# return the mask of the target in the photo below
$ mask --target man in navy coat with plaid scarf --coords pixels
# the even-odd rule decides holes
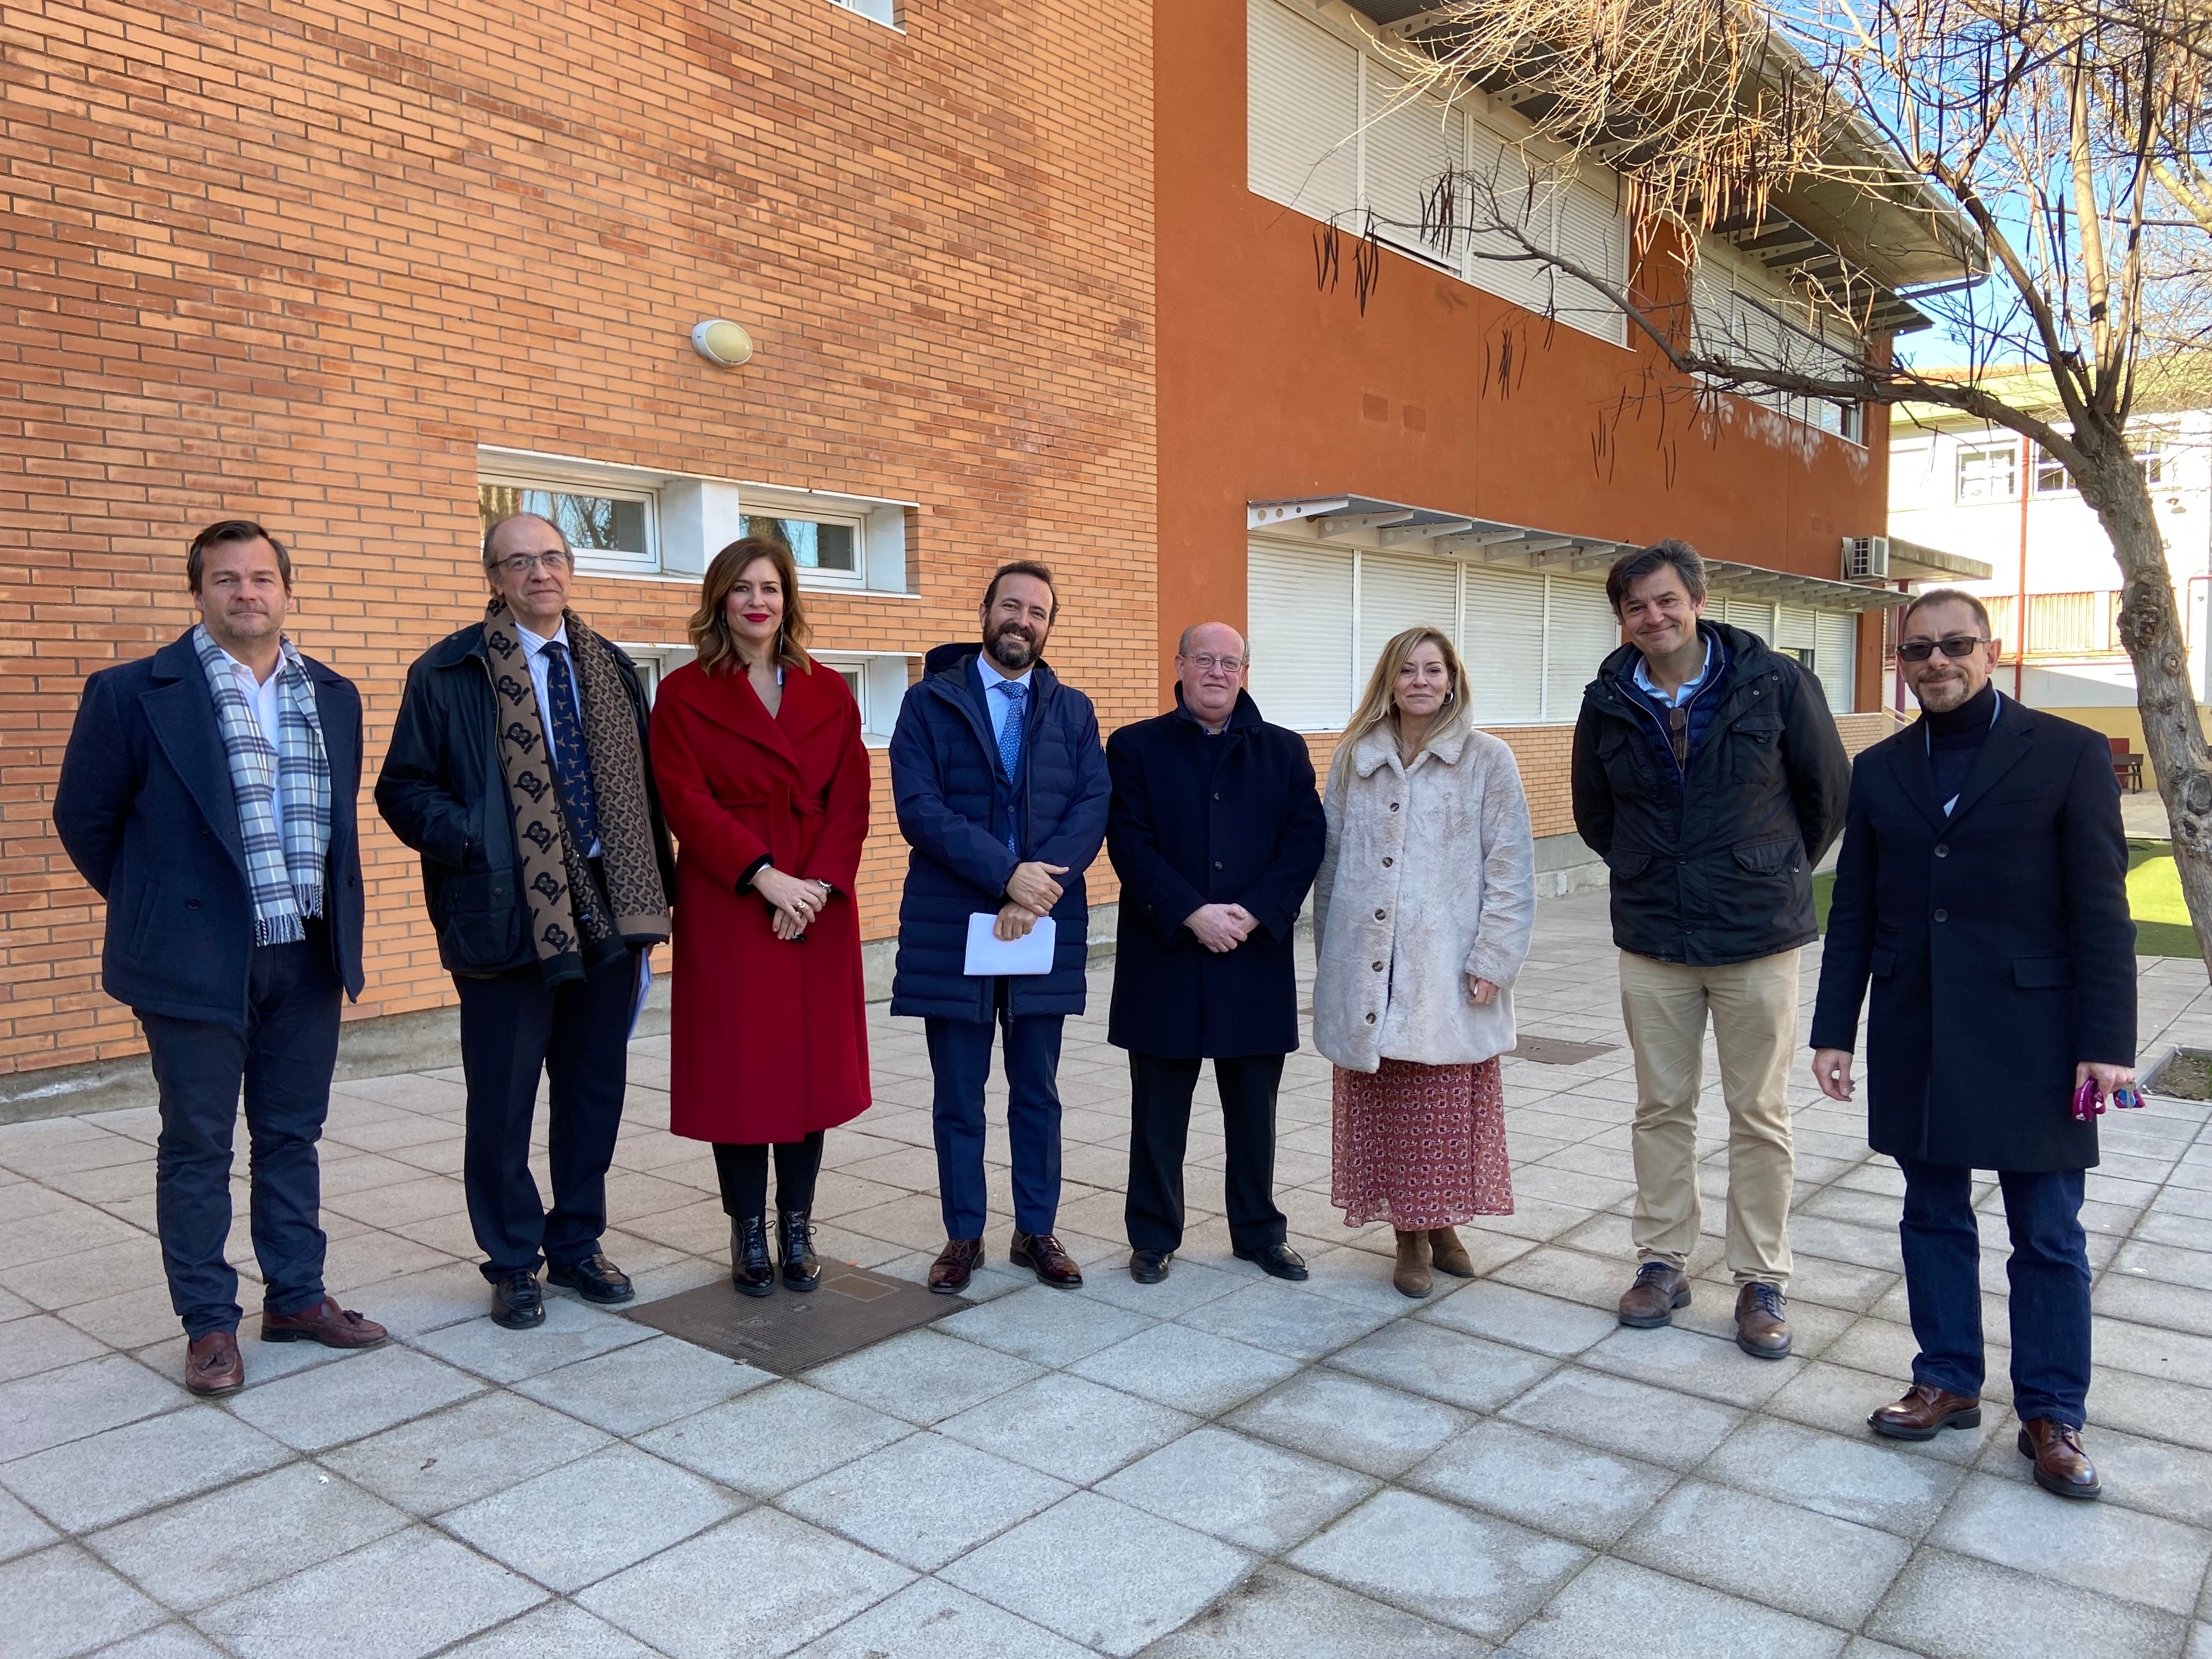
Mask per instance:
[[[155,1211],[172,1301],[188,1336],[185,1384],[198,1395],[228,1394],[244,1385],[236,1274],[226,1260],[233,1132],[242,1085],[252,1146],[252,1231],[264,1288],[261,1338],[358,1349],[385,1340],[384,1329],[325,1294],[317,1149],[335,1065],[342,994],[359,995],[363,911],[355,811],[362,764],[362,702],[352,684],[297,651],[282,632],[291,602],[291,562],[281,543],[251,520],[212,524],[191,542],[185,574],[202,622],[149,659],[100,672],[89,678],[66,752],[54,807],[56,827],[74,865],[107,902],[103,988],[131,1007],[144,1030],[161,1101]]]

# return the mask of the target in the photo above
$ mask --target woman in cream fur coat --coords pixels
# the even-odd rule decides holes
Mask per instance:
[[[1408,1297],[1429,1294],[1431,1267],[1465,1278],[1474,1269],[1453,1228],[1476,1215],[1511,1212],[1498,1057],[1516,1044],[1510,988],[1527,956],[1534,916],[1533,839],[1517,764],[1506,744],[1473,726],[1462,664],[1441,631],[1417,627],[1389,641],[1335,755],[1324,798],[1328,836],[1315,890],[1318,970],[1313,1006],[1316,1046],[1334,1063],[1333,1198],[1352,1227],[1387,1217],[1397,1233],[1394,1284]]]

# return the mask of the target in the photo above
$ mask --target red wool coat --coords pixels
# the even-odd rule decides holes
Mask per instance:
[[[679,843],[674,924],[671,1127],[678,1136],[734,1144],[785,1143],[851,1120],[871,1104],[862,973],[854,890],[869,816],[870,772],[858,708],[842,677],[818,663],[808,672],[787,672],[779,714],[773,718],[742,673],[705,674],[695,663],[676,670],[659,684],[652,716],[651,754],[668,824]],[[799,942],[777,939],[760,895],[736,890],[736,881],[764,854],[785,873],[829,881],[838,891]]]

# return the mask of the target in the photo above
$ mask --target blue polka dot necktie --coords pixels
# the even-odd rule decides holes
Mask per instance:
[[[1024,702],[1028,689],[1025,685],[1011,680],[1000,680],[994,688],[1007,699],[1006,716],[998,732],[999,752],[1009,785],[1015,779],[1022,746]],[[1012,811],[1010,808],[1006,844],[1010,851],[1018,851]]]
[[[578,701],[564,644],[556,640],[544,645],[550,708],[544,711],[565,808],[579,852],[586,853],[600,841],[596,819],[596,802]]]

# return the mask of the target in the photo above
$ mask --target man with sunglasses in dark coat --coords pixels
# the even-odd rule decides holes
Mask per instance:
[[[1990,680],[2001,653],[1981,602],[1959,590],[1935,590],[1907,606],[1900,625],[1899,668],[1923,707],[1923,719],[1862,754],[1854,771],[1812,1034],[1815,1080],[1831,1099],[1850,1101],[1860,1008],[1869,982],[1868,1138],[1874,1150],[1895,1159],[1905,1179],[1900,1239],[1911,1322],[1919,1349],[1906,1395],[1868,1419],[1879,1435],[1917,1442],[1980,1424],[1984,1358],[1974,1171],[1996,1170],[2010,1236],[2011,1374],[2020,1449],[2044,1488],[2066,1498],[2095,1498],[2100,1481],[2080,1441],[2091,1367],[2091,1276],[2080,1218],[2087,1170],[2099,1163],[2097,1124],[2074,1111],[2075,1091],[2094,1084],[2095,1098],[2132,1089],[2136,1031],[2135,932],[2127,904],[2126,845],[2106,738],[2002,696]]]

